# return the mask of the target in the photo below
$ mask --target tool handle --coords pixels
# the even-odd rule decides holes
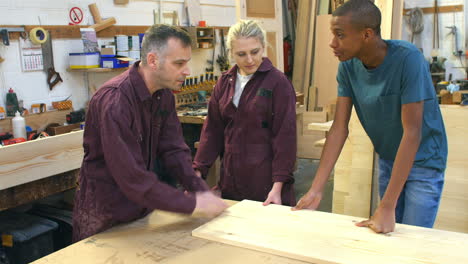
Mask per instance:
[[[98,6],[94,3],[88,6],[91,14],[92,14],[94,20],[96,24],[101,22],[102,20],[99,10],[97,7]]]
[[[52,90],[55,85],[59,82],[63,82],[63,81],[59,73],[55,71],[56,70],[52,67],[47,69],[49,70],[48,71],[47,82],[49,86],[49,89]],[[53,78],[53,82],[52,80]]]

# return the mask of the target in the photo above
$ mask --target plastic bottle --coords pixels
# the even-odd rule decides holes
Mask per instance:
[[[6,100],[7,116],[15,116],[15,112],[19,111],[19,107],[18,100],[16,94],[13,90],[14,89],[10,88],[9,91],[6,96]]]
[[[19,111],[17,111],[14,118],[12,120],[13,134],[14,138],[22,138],[26,139],[26,132],[25,119],[20,115]]]

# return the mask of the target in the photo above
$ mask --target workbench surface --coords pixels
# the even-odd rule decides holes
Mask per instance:
[[[34,264],[57,263],[65,263],[69,264],[80,263],[92,264],[97,263],[175,263],[179,264],[188,263],[197,263],[250,264],[273,264],[278,263],[301,264],[305,262],[295,260],[270,254],[209,241],[191,236],[192,230],[204,224],[208,220],[196,219],[182,215],[159,211],[156,211],[146,217],[131,223],[119,226],[81,241],[34,262]],[[228,202],[232,204],[236,202]]]

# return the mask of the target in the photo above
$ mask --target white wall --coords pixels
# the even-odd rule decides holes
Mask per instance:
[[[52,101],[63,100],[70,96],[75,109],[84,107],[88,99],[88,94],[83,73],[67,72],[68,62],[68,53],[77,51],[76,46],[82,41],[78,39],[55,39],[53,43],[54,62],[56,70],[61,75],[64,82],[57,85],[50,92],[46,83],[46,76],[44,72],[22,72],[20,64],[19,45],[17,40],[12,40],[9,46],[0,45],[0,54],[5,60],[0,66],[0,106],[5,106],[6,93],[11,86],[20,98],[24,101],[24,107],[29,108],[32,103],[45,103],[49,106]],[[153,10],[158,10],[160,0],[132,0],[126,5],[114,5],[112,0],[0,0],[0,25],[67,25],[69,8],[76,6],[80,7],[85,11],[84,24],[92,24],[93,21],[88,9],[88,4],[96,3],[103,18],[114,16],[118,25],[153,25]],[[201,18],[207,21],[207,26],[230,26],[236,22],[235,0],[200,0],[201,6]],[[208,65],[205,60],[211,59],[213,50],[193,50],[191,68],[194,75],[201,74]],[[181,23],[186,23],[186,18],[183,7],[184,0],[174,0],[172,1],[163,1],[163,11],[178,11]],[[98,86],[118,73],[108,73],[104,74],[90,73],[88,76],[91,86]],[[100,39],[101,43],[110,39]]]
[[[466,18],[468,14],[468,0],[438,0],[438,6],[457,5],[463,5],[464,12],[443,13],[439,13],[439,48],[438,52],[439,56],[447,58],[446,67],[447,76],[452,72],[452,79],[461,79],[466,78],[465,71],[461,68],[453,68],[461,66],[459,59],[453,55],[454,49],[454,35],[449,35],[450,29],[445,27],[456,25],[458,32],[458,49],[462,49],[464,55],[467,48],[467,37]],[[433,49],[433,14],[424,14],[424,31],[419,35],[415,35],[414,42],[416,46],[423,49],[425,57],[429,58]],[[434,7],[434,0],[405,0],[404,8],[427,7]],[[411,37],[411,34],[406,23],[404,22],[402,39],[410,41]],[[468,66],[464,56],[462,58],[465,67]]]

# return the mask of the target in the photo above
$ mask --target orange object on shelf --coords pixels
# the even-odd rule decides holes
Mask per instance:
[[[52,105],[54,109],[63,110],[71,109],[73,108],[72,101],[70,100],[66,100],[64,101],[52,102]]]
[[[2,107],[0,107],[0,120],[3,119],[7,118],[6,117],[6,113],[4,108]]]

